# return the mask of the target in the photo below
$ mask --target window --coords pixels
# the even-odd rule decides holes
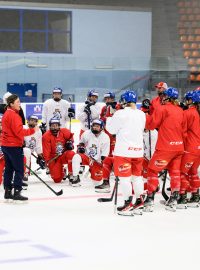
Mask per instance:
[[[30,52],[55,53],[72,53],[72,29],[71,31],[72,11],[61,11],[39,10],[28,10],[0,9],[0,51],[19,52],[32,51]]]

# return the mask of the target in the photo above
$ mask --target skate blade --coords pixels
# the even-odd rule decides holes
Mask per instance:
[[[181,204],[183,205],[179,204],[175,207],[178,209],[187,209],[187,204]]]
[[[154,208],[154,206],[146,206],[143,208],[143,212],[153,212]]]
[[[134,214],[137,215],[143,215],[143,212],[144,208],[140,208],[138,209],[134,209]]]
[[[77,184],[71,184],[72,187],[80,187],[82,185],[79,183]]]
[[[199,203],[188,203],[188,207],[193,208],[199,208],[200,207]]]
[[[172,212],[176,212],[176,206],[174,207],[170,207],[166,206],[165,209],[166,210]]]
[[[117,210],[117,214],[121,216],[134,216],[134,212],[132,211],[127,212],[126,210],[126,212],[124,211],[125,212],[121,211],[120,212],[118,211]]]
[[[95,189],[95,192],[100,193],[110,193],[111,191],[107,189],[108,190],[104,189],[100,190],[99,189]]]

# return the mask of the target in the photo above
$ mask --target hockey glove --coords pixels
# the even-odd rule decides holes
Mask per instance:
[[[74,149],[73,142],[74,141],[68,140],[65,145],[65,149],[68,150],[73,150]]]
[[[75,115],[75,110],[73,108],[69,108],[68,111],[68,116],[69,118],[73,118]]]
[[[87,105],[86,107],[85,105],[84,112],[88,115],[92,114],[91,113],[90,107]]]
[[[41,125],[39,127],[43,135],[47,130],[47,127],[46,123],[41,123]]]
[[[44,159],[40,156],[38,156],[36,162],[38,164],[40,164],[38,165],[42,168],[40,169],[45,169],[46,168],[46,164]]]
[[[77,147],[77,153],[84,154],[85,152],[85,146],[83,144],[79,144]]]
[[[149,109],[151,104],[149,99],[144,99],[142,102],[142,107],[146,109]]]

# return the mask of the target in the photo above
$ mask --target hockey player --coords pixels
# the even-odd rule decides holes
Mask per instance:
[[[181,185],[180,198],[178,201],[178,208],[187,208],[187,192],[190,188],[192,195],[189,201],[188,206],[198,206],[200,199],[198,190],[200,187],[200,180],[198,176],[198,165],[200,165],[200,117],[197,108],[199,102],[200,104],[200,91],[186,92],[185,99],[186,97],[186,104],[188,107],[188,109],[184,111],[184,143],[185,149],[184,154],[182,158],[181,165]]]
[[[157,92],[157,97],[156,97],[151,100],[150,113],[151,114],[153,113],[155,109],[162,105],[163,92],[168,88],[167,84],[164,82],[159,82],[159,83],[155,85],[155,88]]]
[[[115,95],[113,92],[109,92],[105,94],[104,95],[104,100],[106,104],[101,110],[100,119],[104,121],[105,126],[104,130],[107,135],[108,133],[108,135],[110,139],[110,151],[109,156],[104,159],[103,162],[103,181],[102,185],[96,186],[95,189],[96,192],[101,192],[105,193],[110,192],[110,185],[109,181],[111,172],[113,169],[114,158],[113,157],[113,153],[116,141],[116,136],[112,134],[109,133],[106,129],[106,121],[108,117],[112,117],[116,111],[117,110],[121,109],[121,108],[120,104],[115,101]]]
[[[139,211],[140,213],[144,203],[142,197],[144,189],[143,181],[142,176],[142,169],[144,149],[143,148],[143,133],[145,126],[146,119],[145,115],[142,111],[137,109],[136,105],[137,99],[136,92],[127,90],[123,95],[122,99],[124,110],[120,110],[116,111],[112,118],[107,118],[107,130],[112,134],[116,134],[116,143],[114,151],[114,170],[115,176],[119,177],[124,199],[125,200],[124,205],[117,208],[118,214],[121,215],[133,215]],[[132,193],[132,187],[131,183],[132,181],[136,200],[134,204],[132,201],[133,200]]]
[[[3,153],[1,148],[2,138],[2,115],[0,115],[0,186],[3,180],[3,173],[5,166],[5,162]]]
[[[31,154],[34,154],[35,151],[37,155],[37,165],[38,163],[43,170],[45,167],[45,162],[43,158],[42,149],[42,134],[41,130],[36,131],[33,135],[24,137],[24,145],[25,147],[23,148],[25,157],[26,159],[26,164],[29,168],[31,165]],[[34,128],[38,123],[38,117],[35,115],[31,115],[30,117],[29,115],[27,122],[28,128]],[[29,173],[30,173],[28,168],[26,168],[25,171],[24,179],[22,180],[27,181],[28,179]]]
[[[73,176],[72,186],[79,186],[80,182],[79,173],[81,164],[84,165],[89,165],[90,169],[91,176],[94,186],[102,184],[102,162],[109,153],[110,147],[110,142],[109,137],[103,130],[104,125],[102,120],[97,119],[92,122],[91,130],[85,131],[82,135],[79,144],[77,148],[77,154],[75,154],[72,160]]]
[[[183,110],[177,105],[178,91],[176,88],[171,87],[164,91],[162,100],[163,106],[159,106],[155,110],[153,114],[147,117],[146,128],[150,130],[157,128],[158,130],[158,138],[155,151],[152,158],[149,163],[148,170],[148,181],[147,186],[148,190],[148,194],[147,198],[145,202],[145,211],[153,211],[154,199],[154,195],[159,183],[158,178],[158,172],[162,171],[163,169],[167,168],[171,179],[170,183],[171,185],[171,195],[169,199],[166,204],[166,209],[168,210],[175,211],[178,197],[180,189],[180,167],[181,159],[183,152],[184,148],[183,141]]]
[[[52,98],[45,101],[43,106],[42,115],[42,120],[41,129],[43,133],[47,130],[49,129],[49,125],[48,125],[51,118],[56,118],[61,121],[60,122],[61,128],[67,127],[66,126],[66,122],[69,120],[68,115],[69,110],[71,110],[69,102],[63,99],[62,98],[62,89],[58,87],[55,87],[53,90],[52,94]]]
[[[64,177],[65,175],[64,168],[64,164],[68,164],[68,170],[69,174],[72,174],[72,158],[75,154],[73,150],[73,133],[72,133],[66,128],[61,128],[60,122],[57,118],[54,118],[50,119],[49,124],[50,130],[47,131],[42,137],[43,155],[49,169],[52,180],[53,179],[55,183],[60,183]]]
[[[80,120],[81,124],[80,138],[84,131],[90,129],[91,127],[92,122],[96,119],[99,119],[101,108],[97,102],[98,98],[99,95],[97,91],[93,90],[90,90],[87,95],[87,99],[85,102],[85,103],[80,109],[79,113],[77,117]]]

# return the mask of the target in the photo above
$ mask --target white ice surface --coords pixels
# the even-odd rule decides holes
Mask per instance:
[[[54,184],[49,176],[43,171],[38,175],[57,191],[63,189],[64,195],[57,197],[39,181],[34,176],[30,176],[28,190],[22,192],[29,197],[29,202],[25,204],[5,203],[3,199],[3,189],[1,185],[0,190],[0,270],[34,270],[39,269],[56,270],[93,270],[156,269],[200,269],[199,257],[200,229],[200,208],[196,209],[179,210],[175,213],[167,212],[159,202],[162,198],[159,193],[156,198],[156,205],[153,213],[145,213],[141,216],[128,217],[118,216],[113,212],[114,208],[113,203],[98,203],[97,198],[102,196],[96,193],[89,179],[83,179],[81,187],[71,188],[66,180],[59,184]],[[124,202],[119,194],[118,204]],[[36,168],[35,163],[32,168]]]

